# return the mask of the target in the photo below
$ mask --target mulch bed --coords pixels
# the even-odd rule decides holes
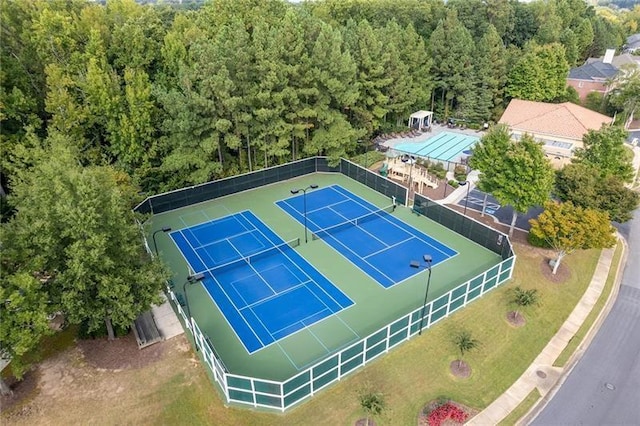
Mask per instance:
[[[517,328],[524,326],[526,324],[526,320],[522,314],[516,311],[511,311],[506,314],[506,318],[509,324],[514,327]]]
[[[471,368],[467,362],[463,361],[455,360],[450,363],[450,370],[452,374],[456,377],[461,378],[468,378],[471,374]]]
[[[566,263],[561,262],[555,275],[549,263],[550,259],[547,257],[543,257],[540,263],[540,268],[541,272],[547,281],[559,284],[566,282],[570,278],[571,274],[570,270],[566,264]]]
[[[375,421],[374,420],[370,418],[367,424],[367,419],[365,418],[361,418],[363,419],[359,419],[355,422],[355,426],[375,426],[377,425]]]
[[[18,403],[22,402],[36,391],[39,378],[39,372],[37,368],[33,368],[24,374],[23,380],[19,381],[12,377],[6,378],[5,380],[13,392],[11,395],[4,395],[0,396],[0,413],[11,408]]]
[[[110,341],[105,338],[78,341],[78,346],[81,350],[84,356],[86,362],[96,368],[110,370],[136,369],[148,365],[161,359],[165,348],[164,342],[160,342],[140,350],[137,345],[136,339],[132,332],[127,335]]]

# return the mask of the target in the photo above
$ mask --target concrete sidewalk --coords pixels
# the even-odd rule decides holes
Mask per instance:
[[[484,410],[469,421],[469,425],[496,425],[514,410],[534,389],[538,389],[542,397],[539,402],[546,402],[564,380],[577,361],[574,357],[582,355],[583,350],[577,350],[573,357],[568,361],[564,367],[554,367],[553,364],[586,319],[603,291],[613,259],[615,249],[603,249],[590,284],[583,296],[560,329],[520,378],[505,392]],[[585,342],[589,342],[592,337],[611,307],[618,287],[617,283],[602,312],[585,338]],[[623,245],[623,252],[627,253],[624,239],[618,238]],[[616,281],[621,271],[619,266],[617,273]]]

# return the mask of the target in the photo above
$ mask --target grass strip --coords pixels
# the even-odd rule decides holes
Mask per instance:
[[[534,405],[538,402],[541,397],[541,395],[537,388],[534,388],[520,404],[506,417],[497,425],[500,426],[508,426],[515,425],[521,418],[527,414]]]
[[[603,309],[612,291],[616,276],[619,264],[621,260],[623,247],[622,243],[618,243],[612,260],[612,264],[603,291],[589,314],[574,336],[570,340],[568,344],[555,361],[553,367],[564,367],[567,362],[582,342]]]

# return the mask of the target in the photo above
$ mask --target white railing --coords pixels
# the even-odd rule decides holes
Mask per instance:
[[[418,333],[422,311],[421,307],[405,315],[348,347],[326,358],[283,382],[262,379],[237,375],[227,372],[222,361],[217,356],[213,348],[192,317],[189,321],[171,288],[167,288],[171,298],[188,329],[192,331],[197,346],[201,351],[205,362],[228,402],[244,404],[283,411],[361,367],[403,342],[408,340]],[[511,278],[516,257],[513,256],[492,267],[428,304],[424,312],[423,328],[427,328]]]

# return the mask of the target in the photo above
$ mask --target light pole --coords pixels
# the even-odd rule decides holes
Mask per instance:
[[[164,227],[162,228],[157,230],[153,232],[152,237],[154,246],[154,250],[157,258],[158,256],[158,252],[156,240],[156,234],[160,232],[165,232],[163,233],[169,232],[173,229],[170,227]]]
[[[185,298],[185,303],[187,310],[187,320],[190,322],[191,315],[190,310],[190,306],[188,301],[188,297],[186,289],[187,284],[190,284],[201,281],[206,277],[203,273],[197,273],[199,274],[189,275],[183,285],[183,294]]]
[[[290,190],[291,194],[297,194],[301,192],[303,193],[303,209],[304,223],[305,239],[305,243],[308,243],[307,220],[306,194],[308,190],[318,188],[318,184],[312,184],[305,188],[295,189]]]
[[[471,184],[468,180],[464,180],[466,181],[458,181],[458,184],[462,186],[466,186],[467,188],[463,215],[466,216],[467,206],[468,201],[469,197],[470,190]]]
[[[432,256],[428,254],[424,254],[423,258],[426,263],[426,267],[428,268],[428,277],[426,287],[424,300],[421,315],[419,327],[419,336],[422,332],[425,313],[431,277],[431,270]],[[418,268],[422,265],[417,261],[414,260],[410,262],[410,266],[414,268]]]

